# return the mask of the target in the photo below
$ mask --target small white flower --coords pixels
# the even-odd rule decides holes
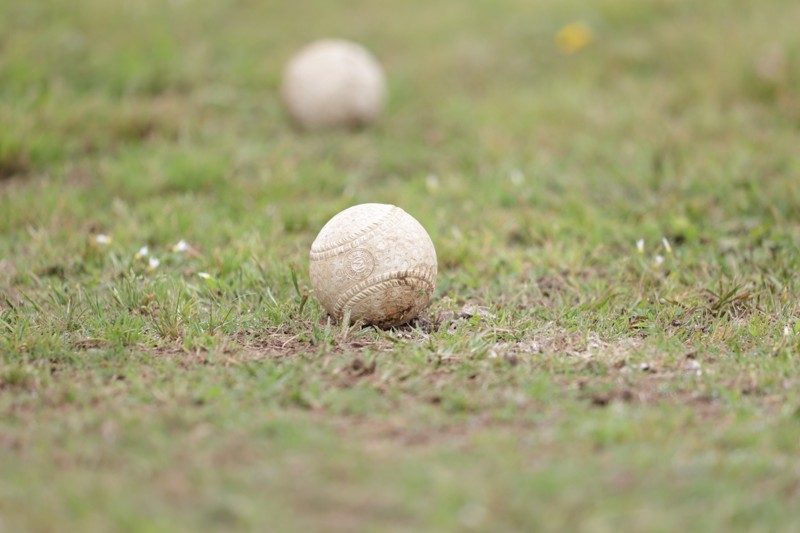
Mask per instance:
[[[784,336],[790,336],[791,332],[791,328],[787,325],[785,327],[784,325],[783,332]]]
[[[112,237],[108,235],[102,234],[97,234],[94,238],[94,242],[99,245],[107,245],[111,244],[112,240]]]
[[[514,186],[519,186],[523,184],[525,176],[521,170],[517,169],[513,169],[509,174],[509,179]]]
[[[172,247],[172,251],[175,252],[186,252],[190,250],[190,246],[189,245],[185,240],[182,239]]]
[[[666,253],[672,253],[672,249],[670,244],[666,237],[662,237],[662,243]]]
[[[636,247],[639,254],[643,254],[644,252],[644,239],[640,239],[636,241]]]
[[[197,275],[202,278],[206,280],[208,280],[212,279],[212,277],[209,273],[203,272],[198,272]]]
[[[150,257],[148,262],[148,266],[149,270],[154,270],[159,267],[160,263],[160,260],[155,257]]]
[[[435,192],[439,187],[439,179],[437,175],[433,174],[428,174],[426,178],[426,186],[430,192]]]
[[[654,266],[657,268],[661,266],[661,265],[664,261],[664,257],[660,255],[656,255],[654,258]]]
[[[149,255],[149,251],[148,246],[142,246],[136,254],[135,257],[137,259],[143,258],[148,256]]]

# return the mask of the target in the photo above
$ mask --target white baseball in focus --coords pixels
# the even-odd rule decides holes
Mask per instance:
[[[384,104],[386,89],[384,74],[379,63],[370,52],[360,45],[346,40],[328,39],[314,42],[303,48],[292,57],[285,68],[281,90],[281,95],[285,108],[298,125],[305,129],[315,129],[364,126],[374,122],[380,115]]]
[[[428,304],[435,287],[437,271],[437,259],[434,246],[428,234],[419,222],[400,208],[392,205],[370,203],[353,206],[334,216],[321,230],[312,245],[310,255],[310,278],[316,297],[327,312],[336,319],[341,320],[349,310],[351,323],[359,320],[383,328],[401,325],[416,317]]]

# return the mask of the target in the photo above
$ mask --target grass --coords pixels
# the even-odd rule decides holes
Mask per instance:
[[[648,0],[453,2],[206,2],[145,0],[125,5],[93,0],[70,6],[46,0],[0,4],[0,472],[0,531],[386,530],[793,531],[799,518],[797,454],[800,450],[800,187],[800,44],[796,1]],[[306,254],[316,233],[333,214],[350,205],[371,201],[397,203],[421,221],[436,243],[440,270],[433,306],[410,327],[387,331],[339,327],[328,320],[309,291]],[[392,98],[381,122],[369,130],[302,135],[290,127],[276,98],[282,65],[294,49],[321,36],[344,36],[367,44],[386,66]],[[592,42],[571,55],[556,47],[557,31],[576,20],[591,27]]]

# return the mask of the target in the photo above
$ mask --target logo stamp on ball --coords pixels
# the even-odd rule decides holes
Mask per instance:
[[[372,254],[367,250],[363,248],[359,248],[352,251],[347,258],[347,263],[349,267],[346,274],[349,279],[356,280],[361,280],[366,278],[371,274],[374,269],[375,264],[375,260]]]

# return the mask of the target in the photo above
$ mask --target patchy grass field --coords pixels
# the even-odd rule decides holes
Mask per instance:
[[[394,530],[565,531],[794,531],[800,519],[800,111],[800,3],[793,0],[574,0],[363,1],[5,1],[0,2],[0,531]],[[308,289],[307,251],[326,219],[349,205],[370,201],[397,203],[423,223],[438,248],[440,272],[434,304],[415,324],[398,330],[344,329],[328,321]],[[355,133],[298,134],[287,123],[275,94],[283,63],[301,44],[328,35],[363,41],[385,63],[392,93],[389,109],[378,127]]]

